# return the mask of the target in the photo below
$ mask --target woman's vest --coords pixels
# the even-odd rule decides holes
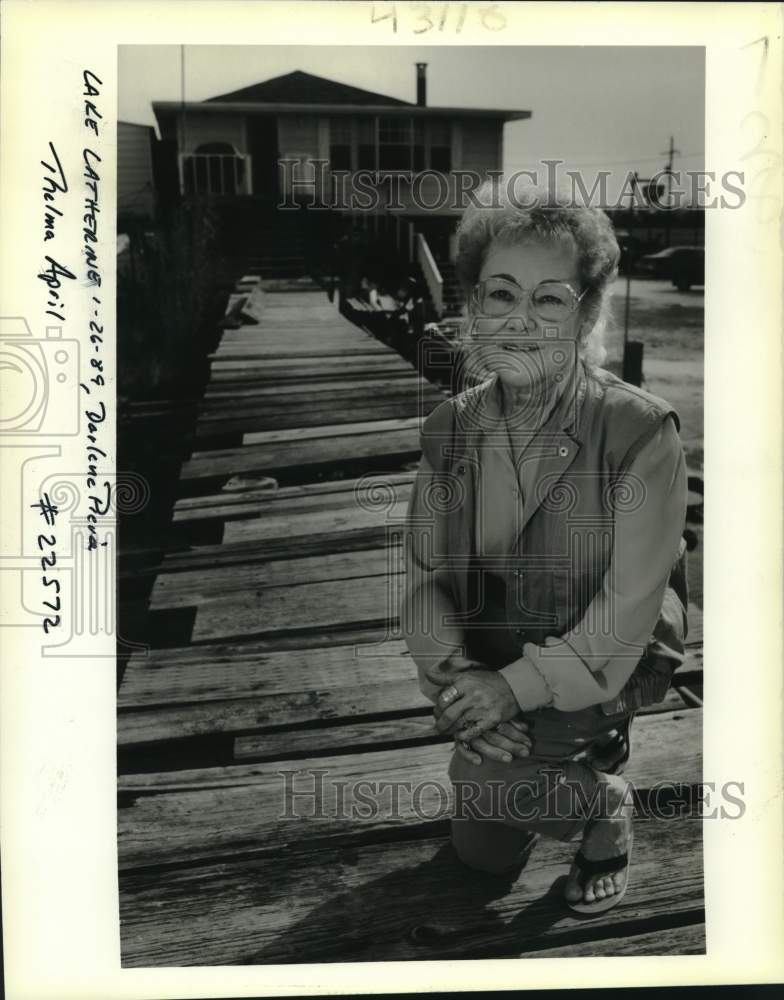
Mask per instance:
[[[637,455],[671,413],[679,429],[678,415],[666,402],[600,369],[590,369],[579,363],[573,407],[567,421],[535,440],[540,457],[536,494],[526,499],[516,542],[494,571],[504,584],[507,627],[512,630],[520,656],[527,641],[541,646],[547,636],[560,636],[576,627],[601,587],[612,556],[615,512],[632,508],[644,500],[644,484],[626,473]],[[435,472],[438,496],[447,522],[447,572],[459,621],[467,626],[481,616],[481,586],[475,575],[475,517],[479,472],[480,416],[484,394],[493,390],[493,380],[456,395],[438,406],[423,422],[421,448]],[[673,557],[673,568],[659,619],[640,662],[618,698],[602,706],[609,715],[663,699],[675,668],[682,663],[688,601],[684,543]]]

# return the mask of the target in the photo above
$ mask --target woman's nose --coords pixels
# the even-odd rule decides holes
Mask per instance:
[[[531,330],[535,327],[535,322],[527,312],[527,309],[524,313],[521,308],[512,316],[507,319],[504,324],[503,329],[515,332],[527,332]]]

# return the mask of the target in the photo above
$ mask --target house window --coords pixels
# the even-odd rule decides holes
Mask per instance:
[[[412,156],[412,122],[410,118],[379,118],[379,158],[378,169],[384,171],[406,171],[411,170]]]
[[[425,130],[425,123],[423,119],[414,119],[413,124],[413,171],[421,171],[425,169],[426,159]]]
[[[349,171],[352,169],[351,156],[352,123],[349,117],[330,118],[330,151],[329,155],[331,169],[336,171],[341,170]]]
[[[452,129],[450,120],[394,116],[375,118],[370,117],[353,119],[347,116],[330,119],[330,161],[332,170],[405,171],[421,171],[428,168],[446,173],[452,169],[451,155]],[[356,142],[356,167],[352,163],[352,137]]]
[[[357,133],[357,167],[361,170],[376,170],[376,118],[363,118],[356,121]]]
[[[231,144],[223,142],[209,142],[199,145],[194,152],[183,157],[183,183],[184,193],[192,193],[226,195],[234,195],[244,191],[245,175],[245,160]]]
[[[430,143],[430,166],[433,170],[445,173],[451,171],[451,124],[448,120],[440,119],[431,119],[429,123]]]

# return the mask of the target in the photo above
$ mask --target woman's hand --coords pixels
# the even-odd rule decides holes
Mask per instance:
[[[528,756],[532,747],[532,739],[527,735],[528,726],[521,720],[510,716],[467,740],[463,734],[456,734],[456,747],[459,753],[474,764],[482,764],[482,755],[499,762],[511,762],[514,758]],[[502,709],[505,716],[507,710],[512,710],[512,716],[519,714],[519,705],[503,677],[485,669],[479,661],[466,658],[456,652],[439,665],[427,671],[426,676],[430,682],[442,688],[441,694],[435,706],[436,727],[441,731],[455,731],[445,729],[449,720],[441,721],[450,703],[455,703],[455,691],[459,695],[463,690],[462,678],[473,676],[484,678],[496,676],[496,681],[501,681],[503,685],[493,685],[501,690],[507,689],[511,695],[511,703],[505,697]]]
[[[512,690],[502,675],[494,671],[468,669],[461,672],[441,693],[435,705],[436,729],[442,733],[452,733],[457,739],[469,742],[517,715],[520,709]]]
[[[481,764],[484,755],[489,759],[504,763],[511,763],[515,757],[521,758],[529,755],[532,747],[532,739],[527,735],[529,726],[521,720],[513,719],[499,724],[495,729],[490,730],[470,741],[455,740],[456,751],[466,759],[477,765]]]

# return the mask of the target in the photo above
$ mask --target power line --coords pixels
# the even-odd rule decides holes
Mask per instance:
[[[665,153],[654,156],[646,157],[637,157],[630,159],[611,161],[606,160],[589,162],[584,162],[580,160],[579,154],[568,154],[558,157],[558,159],[577,161],[578,165],[582,167],[599,166],[614,166],[631,165],[641,163],[658,162]],[[686,159],[700,157],[704,157],[704,151],[699,151],[679,154],[681,159]],[[508,164],[509,168],[526,167],[530,165],[530,160],[528,163],[516,162]]]

